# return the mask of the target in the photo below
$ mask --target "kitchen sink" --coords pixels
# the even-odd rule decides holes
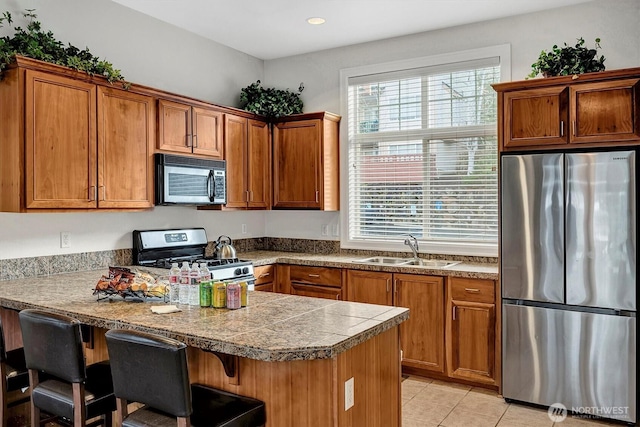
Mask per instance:
[[[460,264],[460,261],[436,260],[432,260],[420,259],[418,260],[412,259],[407,262],[401,265],[412,265],[421,266],[429,268],[440,269],[444,269]]]
[[[358,263],[374,264],[383,265],[400,265],[405,264],[413,259],[409,259],[400,257],[393,257],[378,256],[352,261]]]
[[[398,266],[408,266],[412,265],[438,269],[445,269],[451,267],[460,263],[460,261],[436,260],[417,259],[411,258],[376,256],[352,261],[355,263],[360,263],[377,265]]]

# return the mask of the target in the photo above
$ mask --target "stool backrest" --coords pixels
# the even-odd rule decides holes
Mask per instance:
[[[5,362],[7,357],[4,336],[4,332],[2,324],[2,320],[0,318],[0,362]]]
[[[188,417],[192,414],[191,391],[187,366],[186,345],[180,341],[156,335],[136,331],[116,330],[110,330],[105,334],[106,338],[113,379],[114,393],[117,398],[143,403],[176,417]]]
[[[40,310],[26,309],[19,312],[19,318],[23,339],[25,358],[27,368],[45,372],[68,382],[77,383],[83,383],[86,378],[86,369],[81,337],[80,322],[70,317]]]

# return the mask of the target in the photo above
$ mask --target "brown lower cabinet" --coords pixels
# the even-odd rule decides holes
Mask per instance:
[[[353,270],[346,270],[345,279],[346,296],[349,301],[399,306],[410,308],[410,318],[401,324],[400,329],[403,368],[410,372],[442,379],[454,379],[464,382],[493,387],[497,385],[497,330],[495,281],[489,280],[460,278]]]
[[[276,270],[277,270],[275,265],[265,265],[263,266],[258,266],[254,267],[255,285],[255,291],[261,291],[274,292],[276,283]]]
[[[342,269],[338,268],[317,267],[296,265],[278,265],[278,288],[279,292],[295,295],[321,298],[343,300],[342,279]]]
[[[448,343],[447,348],[447,371],[449,377],[492,385],[496,385],[496,316],[495,283],[491,280],[456,278],[448,278],[448,292],[449,296],[447,305],[450,318],[447,324]]]

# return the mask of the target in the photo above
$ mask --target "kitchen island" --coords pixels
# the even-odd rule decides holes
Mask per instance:
[[[191,381],[216,387],[264,401],[267,406],[267,426],[294,426],[400,426],[400,356],[398,327],[410,314],[403,308],[318,299],[271,293],[250,292],[248,308],[233,310],[180,306],[181,312],[161,315],[153,314],[150,308],[163,302],[129,302],[117,297],[99,302],[91,290],[105,270],[90,271],[0,282],[0,303],[8,348],[14,348],[21,344],[16,311],[27,308],[38,308],[71,316],[91,327],[86,350],[88,363],[107,359],[104,331],[116,328],[131,329],[155,333],[177,339],[189,345],[189,368]],[[345,408],[345,382],[353,378],[353,407]],[[149,365],[149,374],[162,367]]]

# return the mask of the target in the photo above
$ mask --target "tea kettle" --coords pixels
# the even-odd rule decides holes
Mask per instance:
[[[222,235],[217,239],[215,247],[217,258],[226,260],[235,259],[237,258],[236,249],[233,247],[231,237]]]

